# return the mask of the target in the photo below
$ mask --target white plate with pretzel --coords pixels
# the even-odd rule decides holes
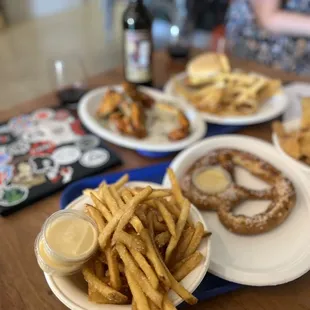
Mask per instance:
[[[288,99],[286,94],[282,90],[281,82],[261,75],[256,73],[247,73],[240,70],[232,70],[228,59],[225,54],[206,53],[198,56],[189,61],[186,67],[186,72],[178,74],[170,79],[164,88],[166,93],[183,99],[190,106],[194,107],[198,110],[205,121],[212,123],[223,125],[246,125],[262,123],[275,118],[284,112],[288,103]]]
[[[236,135],[231,135],[214,138],[209,138],[180,153],[173,161],[170,166],[174,171],[180,183],[184,194],[193,203],[198,206],[206,223],[212,232],[212,253],[209,271],[217,276],[236,283],[255,286],[277,285],[289,282],[298,278],[310,270],[310,205],[309,182],[303,174],[285,159],[269,144],[258,139]],[[211,171],[212,180],[211,184],[204,179],[204,183],[200,183],[199,179],[206,171]],[[224,183],[224,187],[212,195],[209,189],[218,190]],[[163,186],[169,186],[169,181],[165,176]],[[238,188],[239,192],[231,190]]]
[[[131,84],[125,83],[122,85],[117,85],[99,88],[91,91],[82,98],[78,107],[78,114],[82,122],[90,131],[104,139],[114,144],[135,150],[153,152],[172,152],[182,150],[206,135],[206,124],[198,113],[191,107],[183,103],[177,98],[168,95],[158,90],[152,88],[144,87],[137,88]]]
[[[158,201],[167,205],[172,193],[158,184],[147,182],[128,182],[127,174],[114,184],[114,189],[110,185],[102,184],[96,189],[88,189],[84,191],[84,195],[74,200],[67,208],[84,211],[96,221],[100,233],[98,241],[107,261],[101,260],[102,254],[98,253],[93,260],[104,266],[98,269],[95,265],[87,264],[80,273],[71,276],[61,277],[45,274],[48,285],[59,300],[72,310],[131,309],[129,296],[126,301],[117,298],[127,298],[126,289],[126,277],[129,281],[127,271],[131,274],[131,283],[128,282],[139,309],[149,309],[149,306],[143,307],[143,303],[149,304],[145,296],[162,308],[164,303],[170,309],[176,309],[175,306],[181,303],[184,299],[191,304],[197,303],[197,299],[191,294],[198,286],[206,274],[209,266],[210,259],[211,241],[209,237],[203,236],[207,231],[207,227],[204,222],[199,211],[188,203],[182,204],[179,210],[181,212],[178,221],[176,209],[170,209],[177,206],[171,200],[170,207],[162,211]],[[114,190],[118,191],[121,203],[117,197],[114,211],[111,215],[110,223],[122,207],[126,212],[134,205],[127,202],[140,196],[140,202],[148,203],[148,207],[135,214],[119,236],[113,234],[103,250],[103,244],[109,231],[108,224],[104,223],[107,210],[103,211],[111,202],[111,197],[105,196],[105,206],[100,205],[97,199],[107,190],[115,199],[116,195]],[[179,223],[186,223],[180,234],[179,247],[172,252],[167,250],[166,245],[170,244],[171,240],[165,238],[157,237],[162,232],[175,230],[176,234],[181,227]],[[119,253],[118,262],[109,261],[107,252],[113,242],[116,237],[115,253]],[[179,249],[190,226],[193,230],[192,238],[181,254]],[[167,268],[163,261],[167,259],[167,252],[171,263],[180,254],[181,262],[170,266],[170,275],[162,268]],[[168,295],[168,302],[160,289],[167,278],[173,288]],[[161,230],[164,222],[156,222],[154,212],[158,209],[167,225],[165,231]],[[156,250],[152,256],[152,251],[143,252],[141,246],[152,247],[146,240],[150,240],[151,244],[156,245]],[[109,293],[116,284],[117,273],[120,275],[120,288],[115,292]],[[193,250],[186,260],[181,259],[189,250]],[[159,251],[161,247],[166,250],[159,259]],[[99,209],[104,222],[97,220]],[[128,237],[132,236],[130,241],[125,242],[124,233]],[[142,204],[138,205],[135,209],[142,209]],[[179,292],[183,298],[177,295],[173,290]],[[149,225],[150,221],[154,221],[151,229]],[[178,279],[178,285],[171,277]],[[139,232],[135,234],[130,227]],[[135,262],[133,267],[130,260]],[[172,218],[176,221],[173,225]],[[111,298],[109,303],[106,298]],[[124,203],[128,203],[127,209]],[[184,217],[184,213],[190,216]],[[109,270],[106,274],[103,270]],[[144,236],[150,235],[149,239]],[[147,255],[148,261],[144,260]],[[154,234],[152,238],[151,230]],[[100,239],[101,234],[104,238]]]

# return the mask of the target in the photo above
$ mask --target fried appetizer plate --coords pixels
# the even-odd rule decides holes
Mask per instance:
[[[287,153],[285,151],[282,147],[278,136],[276,132],[273,132],[272,136],[272,140],[275,147],[278,152],[286,159],[298,169],[306,173],[310,176],[310,166],[303,162],[294,158]],[[300,129],[301,121],[298,119],[294,119],[296,120],[291,120],[283,123],[284,128],[288,133],[297,131]],[[294,140],[295,139],[290,139],[289,135],[286,141],[287,145],[291,150],[292,151],[295,146],[299,147],[298,146]]]
[[[296,194],[296,204],[288,218],[279,226],[268,232],[257,235],[240,235],[230,232],[220,221],[216,211],[200,211],[208,227],[212,233],[212,251],[209,272],[229,281],[242,284],[256,286],[266,286],[277,285],[289,282],[298,278],[310,270],[310,205],[309,182],[303,174],[286,160],[269,144],[258,139],[237,135],[219,137],[205,139],[179,154],[172,162],[170,167],[175,173],[179,181],[181,180],[193,163],[213,150],[224,148],[238,149],[255,155],[282,172],[293,184]],[[247,188],[259,190],[268,188],[267,184],[239,167],[235,167],[236,171],[236,183]],[[269,201],[262,201],[248,200],[238,206],[235,215],[241,214],[251,216],[265,211]],[[165,188],[170,186],[169,179],[166,175],[163,181]]]
[[[288,99],[286,94],[281,90],[271,97],[259,106],[257,112],[252,114],[244,115],[233,115],[234,113],[233,111],[231,115],[219,115],[208,112],[203,111],[199,111],[202,118],[207,122],[222,125],[248,125],[257,124],[272,120],[282,114],[286,110],[288,103]],[[180,83],[185,80],[187,76],[186,71],[171,78],[164,87],[164,90],[168,95],[180,97],[189,107],[193,107],[194,105],[188,101],[178,92],[177,87],[178,83]],[[216,93],[213,96],[210,92],[206,95],[211,97],[205,99],[210,99],[210,101],[218,100]],[[219,83],[219,89],[221,86]]]
[[[170,96],[160,91],[151,88],[143,87],[137,89],[143,93],[149,95],[154,101],[151,107],[144,110],[145,115],[140,118],[144,125],[144,130],[137,131],[137,136],[132,135],[136,132],[130,133],[130,127],[126,133],[126,127],[117,128],[119,121],[118,117],[120,116],[121,121],[129,119],[122,118],[125,113],[116,113],[107,115],[105,119],[98,117],[98,111],[101,106],[103,98],[107,92],[112,90],[121,93],[124,91],[122,86],[117,85],[115,86],[103,87],[91,91],[82,98],[78,107],[78,114],[82,122],[91,132],[112,143],[120,146],[135,150],[161,153],[178,151],[187,147],[205,136],[206,132],[206,125],[198,112],[191,107],[181,102],[180,99]],[[180,128],[181,123],[174,111],[180,110],[188,122],[189,128],[184,136],[172,135]],[[142,137],[138,136],[142,131]],[[137,124],[139,127],[139,119]]]
[[[51,290],[60,301],[71,310],[120,310],[131,309],[132,305],[97,304],[89,301],[87,291],[87,284],[83,278],[82,272],[74,275],[65,277],[58,277],[45,274],[46,280]],[[203,238],[198,249],[205,258],[201,261],[199,265],[184,278],[181,283],[191,294],[199,285],[207,273],[210,261],[211,253],[211,238]],[[83,194],[67,206],[68,209],[83,210],[85,205],[92,202],[91,198]],[[191,206],[190,213],[190,218],[194,224],[200,222],[203,224],[205,231],[209,231],[200,213],[196,207]],[[129,182],[126,186],[134,188],[150,186],[154,189],[160,189],[164,187],[159,184],[147,182]],[[169,299],[176,305],[180,304],[183,300],[177,295],[171,291],[169,293]]]

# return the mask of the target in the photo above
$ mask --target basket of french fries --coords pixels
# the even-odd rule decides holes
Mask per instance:
[[[239,70],[232,70],[228,59],[224,54],[206,53],[193,58],[187,65],[186,72],[181,73],[172,78],[165,86],[165,90],[168,94],[183,98],[188,103],[196,109],[201,112],[202,117],[207,121],[214,123],[221,123],[226,121],[226,123],[237,124],[257,123],[269,120],[275,117],[285,110],[287,103],[287,97],[281,92],[282,88],[281,81],[274,79],[255,73],[249,73]]]
[[[166,189],[157,184],[138,182],[129,182],[127,174],[113,184],[108,185],[104,182],[96,189],[85,189],[83,195],[69,205],[67,209],[73,209],[84,213],[96,224],[98,231],[98,251],[83,265],[78,273],[69,277],[61,277],[45,274],[48,284],[57,297],[71,309],[119,309],[120,305],[139,310],[150,309],[177,309],[174,307],[183,301],[191,305],[197,303],[197,298],[192,294],[204,277],[208,269],[210,258],[210,234],[198,210],[183,196],[176,178],[172,170],[168,170],[172,186],[172,189]]]
[[[301,169],[306,173],[310,173],[310,97],[305,97],[301,99],[301,119],[294,119],[288,122],[281,122],[277,121],[272,123],[273,132],[272,137],[273,143],[280,154],[287,158],[291,162],[297,167]]]

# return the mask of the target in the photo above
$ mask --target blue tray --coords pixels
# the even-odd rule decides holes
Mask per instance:
[[[206,137],[211,137],[211,136],[227,134],[236,132],[244,128],[245,128],[245,126],[235,125],[224,125],[212,124],[208,123],[208,129]]]
[[[114,182],[125,173],[129,173],[130,180],[141,181],[148,181],[161,184],[167,168],[171,162],[165,162],[163,163],[142,168],[124,171],[117,173],[106,174],[103,176],[96,176],[87,178],[77,181],[66,187],[62,194],[60,202],[60,208],[63,209],[72,201],[81,195],[84,188],[96,188],[101,183],[103,179],[110,183]],[[241,285],[229,282],[213,275],[209,273],[207,274],[199,286],[195,291],[194,294],[200,301],[236,290],[241,287]]]

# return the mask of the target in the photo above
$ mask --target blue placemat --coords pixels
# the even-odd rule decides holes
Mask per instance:
[[[224,125],[212,124],[208,123],[208,129],[206,137],[211,137],[211,136],[227,134],[236,132],[245,128],[245,126],[229,125]]]
[[[60,207],[63,209],[71,202],[82,194],[82,190],[86,188],[96,188],[101,183],[103,179],[110,183],[114,182],[125,173],[129,173],[130,180],[141,181],[149,181],[161,184],[167,168],[171,162],[166,162],[160,164],[149,166],[142,168],[124,171],[117,173],[106,174],[103,176],[98,176],[86,178],[75,182],[68,186],[63,192],[60,202]],[[211,274],[207,272],[207,274],[199,286],[195,291],[194,294],[200,301],[238,289],[240,285],[226,281]]]

